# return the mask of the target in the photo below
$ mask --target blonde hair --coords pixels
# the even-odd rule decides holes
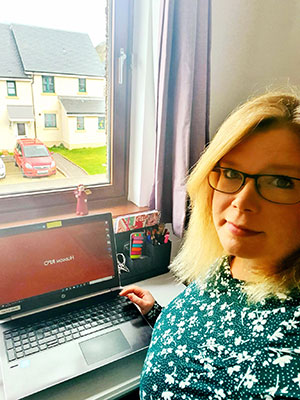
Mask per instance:
[[[261,129],[267,129],[274,124],[289,127],[293,130],[300,132],[300,100],[295,94],[274,92],[257,97],[248,101],[232,113],[221,126],[215,136],[198,161],[187,182],[187,191],[190,198],[190,208],[191,214],[188,228],[184,236],[183,244],[177,256],[171,264],[171,269],[182,282],[189,283],[194,280],[203,281],[213,262],[217,259],[226,254],[219,240],[213,221],[211,203],[213,191],[208,184],[207,177],[218,161],[246,137]],[[293,266],[281,268],[275,276],[265,278],[262,283],[245,285],[249,299],[256,301],[261,300],[271,295],[281,293],[285,294],[295,287],[299,286],[299,277],[296,271],[300,269]]]

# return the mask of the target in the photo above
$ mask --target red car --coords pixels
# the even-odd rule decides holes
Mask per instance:
[[[53,157],[46,146],[38,139],[26,139],[18,139],[15,146],[14,153],[15,165],[21,169],[23,175],[29,177],[33,177],[48,176],[52,175],[56,173],[56,164]]]

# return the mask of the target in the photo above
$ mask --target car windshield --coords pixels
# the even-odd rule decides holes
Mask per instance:
[[[49,154],[45,146],[41,145],[31,145],[29,146],[24,146],[24,156],[27,157],[42,157],[49,156]]]

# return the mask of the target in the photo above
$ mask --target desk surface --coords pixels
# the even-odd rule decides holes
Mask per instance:
[[[146,356],[146,349],[137,353],[113,363],[75,378],[62,383],[26,398],[32,400],[70,400],[114,400],[136,388],[139,384],[139,378],[145,356]],[[148,289],[162,306],[166,306],[175,296],[183,290],[184,285],[176,283],[170,272],[159,276],[135,283],[138,286]],[[4,400],[2,381],[0,384],[0,400]]]

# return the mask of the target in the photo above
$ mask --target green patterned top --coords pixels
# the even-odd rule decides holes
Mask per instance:
[[[192,283],[162,311],[156,322],[141,377],[140,394],[141,400],[210,399],[224,400],[237,399],[249,400],[254,399],[300,399],[300,299],[298,295],[282,300],[272,298],[250,305],[242,288],[244,282],[232,278],[228,258],[224,257],[213,278],[208,280],[206,284]]]

